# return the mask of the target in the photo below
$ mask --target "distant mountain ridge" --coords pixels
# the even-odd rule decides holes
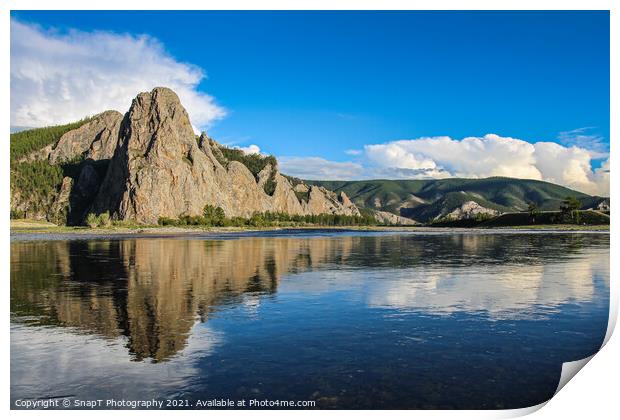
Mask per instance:
[[[540,211],[559,210],[563,200],[570,196],[577,198],[581,203],[582,209],[595,208],[602,203],[609,202],[609,198],[589,195],[561,186],[543,181],[502,177],[492,177],[479,179],[454,178],[430,180],[374,180],[352,181],[324,181],[306,180],[308,184],[322,186],[336,192],[344,192],[358,207],[380,211],[385,211],[416,220],[424,223],[440,217],[445,216],[471,202],[489,210],[489,214],[522,211],[527,211],[529,203],[534,203]]]

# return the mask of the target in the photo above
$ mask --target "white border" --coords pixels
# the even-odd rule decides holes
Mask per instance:
[[[10,276],[9,249],[9,151],[8,134],[10,130],[10,66],[10,10],[147,10],[151,9],[188,10],[208,9],[215,10],[280,10],[342,10],[346,9],[371,10],[611,10],[611,116],[610,138],[612,161],[616,162],[618,134],[618,77],[620,70],[618,63],[620,8],[617,1],[609,0],[519,0],[438,0],[434,1],[406,0],[327,0],[299,1],[271,0],[253,1],[249,0],[205,1],[177,0],[173,2],[162,0],[139,1],[119,0],[92,0],[87,2],[76,0],[0,0],[0,40],[2,47],[0,62],[4,88],[0,89],[0,132],[7,133],[1,155],[3,181],[0,187],[2,194],[2,248],[4,259],[3,277],[5,290],[0,311],[4,321],[2,355],[3,380],[1,387],[5,410],[9,409],[9,374],[10,370],[9,347],[9,280]],[[472,419],[513,417],[536,411],[533,418],[608,418],[618,411],[618,386],[620,343],[618,338],[614,336],[579,374],[577,380],[570,381],[559,393],[546,404],[522,410],[490,411],[363,411],[351,412],[333,411],[295,412],[275,411],[183,412],[183,416],[203,419],[207,417],[230,418],[250,416],[262,419],[308,418],[317,416],[335,418],[351,414],[364,418],[387,416],[394,418],[467,418]],[[83,417],[86,413],[74,411],[43,412],[27,411],[10,411],[10,417],[31,419],[42,416],[61,419]],[[124,417],[148,416],[156,419],[169,417],[170,413],[157,411],[145,413],[126,411],[112,414],[108,411],[91,411],[86,414],[89,418],[106,418],[112,415]],[[616,269],[611,265],[611,319],[606,340],[609,338],[617,317],[619,288],[615,277]],[[618,184],[611,178],[611,196],[618,197]],[[611,247],[611,261],[620,261],[617,248]],[[620,216],[617,206],[612,207],[612,220]],[[616,223],[611,226],[612,242],[617,235]]]

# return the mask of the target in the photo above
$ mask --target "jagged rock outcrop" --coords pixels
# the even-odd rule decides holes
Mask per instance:
[[[117,111],[106,111],[96,115],[79,127],[62,135],[56,144],[50,144],[17,160],[17,162],[33,162],[39,160],[48,160],[53,165],[69,162],[77,158],[97,160],[111,159],[118,142],[118,131],[124,115]]]
[[[49,151],[49,160],[51,164],[56,164],[68,161],[81,156],[85,159],[102,160],[111,158],[118,142],[118,137],[120,125],[123,117],[121,113],[117,111],[106,111],[95,116],[88,122],[79,127],[64,134],[53,149]]]
[[[343,208],[345,212],[345,213],[353,215],[358,215],[359,211],[356,205],[352,202],[344,191],[341,191],[337,196],[339,202]]]
[[[52,164],[61,164],[79,158],[97,160],[111,159],[117,144],[120,125],[123,115],[117,111],[110,110],[96,115],[78,128],[69,131],[60,137],[56,144],[50,144],[17,160],[17,162],[31,162],[41,160],[48,160]]]
[[[473,201],[467,201],[460,206],[448,213],[443,217],[454,220],[471,219],[475,218],[480,215],[493,216],[497,216],[500,212],[496,210],[484,207]]]
[[[70,197],[74,183],[73,179],[69,177],[64,177],[61,186],[60,190],[53,203],[51,209],[51,214],[54,215],[55,220],[51,220],[49,221],[58,222],[64,220],[69,210],[70,202]]]
[[[601,211],[610,211],[610,200],[611,199],[607,198],[602,200],[597,204],[596,209],[596,210]]]
[[[55,144],[50,144],[22,158],[18,162],[46,161],[57,168],[62,167],[64,179],[54,192],[33,202],[18,189],[11,190],[11,210],[31,217],[44,218],[56,223],[81,224],[89,212],[99,213],[108,212],[116,219],[152,224],[162,217],[177,218],[184,215],[201,215],[206,204],[221,207],[228,217],[251,217],[254,213],[277,212],[299,215],[322,214],[360,215],[359,211],[345,194],[336,194],[322,187],[297,184],[295,188],[289,178],[279,173],[274,157],[247,159],[241,152],[226,148],[204,134],[197,139],[194,133],[187,113],[174,92],[166,88],[157,88],[152,91],[139,94],[134,100],[129,111],[124,116],[116,111],[107,111],[95,116],[77,128],[64,133]]]
[[[17,160],[18,163],[27,162],[31,162],[41,160],[48,160],[49,156],[53,149],[53,143],[44,147],[29,154],[28,155]]]
[[[245,165],[234,160],[222,164],[217,145],[205,135],[196,140],[187,113],[174,92],[166,88],[156,88],[150,92],[141,93],[133,101],[120,126],[118,143],[106,175],[91,210],[97,213],[108,211],[117,219],[132,220],[142,223],[156,223],[159,217],[175,218],[184,215],[200,215],[207,204],[221,207],[228,217],[239,216],[248,217],[255,213],[269,211],[303,215],[324,213],[354,215],[359,215],[358,209],[345,195],[340,197],[322,187],[309,186],[309,199],[305,201],[298,198],[289,180],[272,167],[267,166],[255,177]],[[276,184],[272,195],[265,192],[264,185],[270,178]]]
[[[376,220],[380,223],[391,225],[415,225],[420,224],[412,219],[396,215],[392,213],[383,211],[375,211],[374,214]]]

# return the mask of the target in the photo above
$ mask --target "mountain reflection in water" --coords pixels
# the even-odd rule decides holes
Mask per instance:
[[[256,237],[222,240],[175,238],[146,238],[119,240],[12,242],[11,252],[12,355],[16,349],[21,355],[12,356],[12,397],[43,397],[35,392],[63,394],[67,389],[29,388],[25,365],[29,356],[24,347],[40,345],[39,357],[50,352],[80,352],[79,337],[106,340],[116,345],[89,353],[88,344],[81,343],[83,354],[75,357],[86,371],[96,365],[94,353],[105,351],[121,368],[104,386],[109,390],[122,381],[127,392],[146,397],[131,387],[158,370],[156,378],[177,384],[171,388],[151,386],[149,395],[161,398],[170,395],[241,397],[259,388],[263,396],[322,400],[325,407],[468,407],[472,406],[455,395],[453,403],[428,374],[427,368],[442,369],[442,358],[454,357],[471,336],[484,341],[487,330],[498,328],[497,323],[508,322],[505,334],[524,333],[514,322],[528,322],[527,334],[556,334],[588,324],[588,330],[571,333],[574,353],[563,353],[548,343],[534,350],[541,358],[551,354],[558,360],[548,378],[559,377],[560,357],[583,358],[600,346],[606,326],[609,272],[609,236],[584,234],[403,235],[352,235],[330,237]],[[518,400],[478,396],[472,407],[522,406],[549,398],[549,378],[543,395],[524,395]],[[297,354],[299,363],[314,367],[315,371],[296,372],[291,355],[276,360],[284,347]],[[341,375],[350,375],[349,368],[374,387],[370,391],[353,380],[342,384]],[[305,374],[306,383],[279,389],[280,380]],[[90,382],[87,372],[75,378],[65,365],[59,372],[69,380]],[[501,342],[483,341],[476,352],[496,351]],[[458,372],[438,374],[438,380],[467,381]],[[66,344],[64,351],[49,342],[51,336]],[[280,368],[284,371],[277,380],[267,377]],[[182,373],[178,377],[165,370],[167,365]],[[435,338],[442,348],[424,346]],[[272,383],[272,389],[260,389],[257,383]],[[405,329],[394,334],[393,320]],[[84,383],[81,392],[97,394]],[[407,346],[408,352],[402,353],[393,346]],[[228,362],[234,355],[248,359]],[[549,330],[535,328],[542,325],[555,325]],[[244,379],[235,376],[245,366]],[[249,341],[262,348],[245,348]],[[137,362],[162,365],[148,368]],[[421,355],[409,354],[420,350],[429,352]],[[416,384],[415,374],[426,382]]]

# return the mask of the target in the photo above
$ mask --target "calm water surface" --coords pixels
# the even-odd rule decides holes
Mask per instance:
[[[609,305],[609,236],[605,234],[466,234],[320,233],[309,234],[247,235],[216,237],[11,241],[11,399],[47,398],[94,399],[227,399],[313,400],[318,408],[516,408],[534,405],[551,398],[557,386],[563,362],[590,356],[600,347],[606,330]]]

